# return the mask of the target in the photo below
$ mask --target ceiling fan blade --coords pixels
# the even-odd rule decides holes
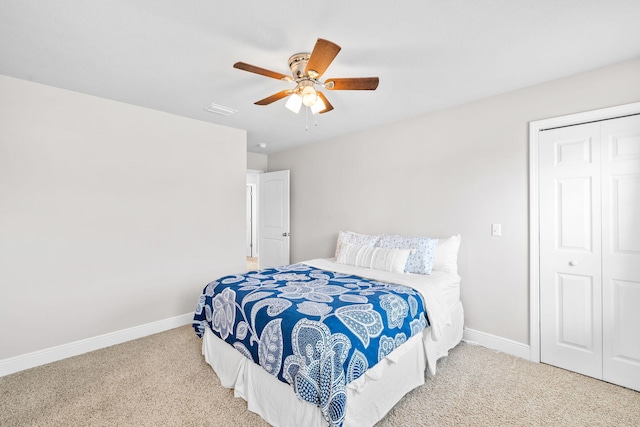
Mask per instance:
[[[317,113],[322,114],[330,111],[333,110],[333,107],[322,92],[318,91],[317,90],[317,95],[321,98],[325,105],[325,109],[322,110]]]
[[[334,43],[324,39],[319,38],[316,43],[310,57],[305,70],[306,74],[309,75],[310,71],[314,72],[313,78],[318,78],[324,73],[341,49],[341,47]]]
[[[238,62],[233,65],[234,68],[266,76],[272,78],[280,80],[293,81],[292,77],[287,75],[269,70],[242,62]]]
[[[367,77],[365,78],[335,78],[325,81],[325,88],[331,90],[374,90],[378,87],[379,81],[379,77]]]
[[[291,90],[285,90],[280,92],[279,92],[268,97],[258,101],[253,104],[257,105],[268,105],[272,103],[288,96],[291,92]]]

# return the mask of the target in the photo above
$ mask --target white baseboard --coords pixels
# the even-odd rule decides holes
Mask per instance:
[[[463,335],[463,340],[470,343],[474,343],[495,350],[499,351],[529,360],[530,360],[530,346],[525,344],[497,336],[471,329],[465,327]]]
[[[191,323],[193,319],[193,312],[145,324],[65,344],[17,356],[0,360],[0,377],[20,371],[96,350],[151,335]]]
[[[158,333],[192,323],[193,313],[189,313],[138,326],[45,349],[5,359],[0,360],[0,377],[31,368],[85,353]],[[528,345],[493,335],[471,329],[465,328],[462,339],[467,342],[476,344],[529,360],[530,356],[530,349]]]

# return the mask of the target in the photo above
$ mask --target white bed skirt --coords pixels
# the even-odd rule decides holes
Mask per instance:
[[[446,327],[442,339],[434,341],[428,328],[418,335],[414,336],[359,378],[347,385],[347,401],[344,426],[371,426],[383,418],[390,409],[408,392],[424,383],[424,372],[427,364],[432,374],[435,374],[436,360],[447,355],[449,350],[457,345],[462,339],[464,318],[462,305],[459,301],[451,310],[451,324]],[[282,382],[248,359],[227,343],[207,329],[204,334],[202,351],[206,361],[216,373],[224,387],[234,389],[234,395],[247,401],[249,410],[258,414],[270,424],[277,427],[322,426],[328,425],[319,408],[298,398],[290,385]]]

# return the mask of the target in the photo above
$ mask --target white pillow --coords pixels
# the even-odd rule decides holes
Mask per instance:
[[[457,274],[457,257],[461,238],[459,234],[445,239],[440,239],[435,249],[433,265],[432,270],[443,271],[452,274]]]
[[[342,243],[336,262],[343,264],[354,266],[398,273],[404,273],[407,260],[412,251],[411,249],[405,249],[391,248],[391,249]]]
[[[373,247],[377,243],[380,236],[378,235],[369,235],[361,234],[349,231],[340,231],[339,234],[336,247],[335,258],[339,258],[338,257],[342,244],[346,243]]]

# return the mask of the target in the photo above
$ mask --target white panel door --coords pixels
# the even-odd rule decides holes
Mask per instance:
[[[259,241],[260,255],[258,260],[260,269],[285,265],[289,264],[290,254],[289,238],[290,234],[290,209],[289,170],[273,172],[258,175],[259,207]]]
[[[600,125],[596,123],[551,130],[541,132],[539,140],[540,236],[540,293],[541,361],[590,376],[601,378],[602,372],[601,247],[600,216]]]
[[[631,116],[602,122],[602,198],[603,204],[602,221],[603,310],[604,322],[603,363],[603,379],[640,391],[640,116]]]

